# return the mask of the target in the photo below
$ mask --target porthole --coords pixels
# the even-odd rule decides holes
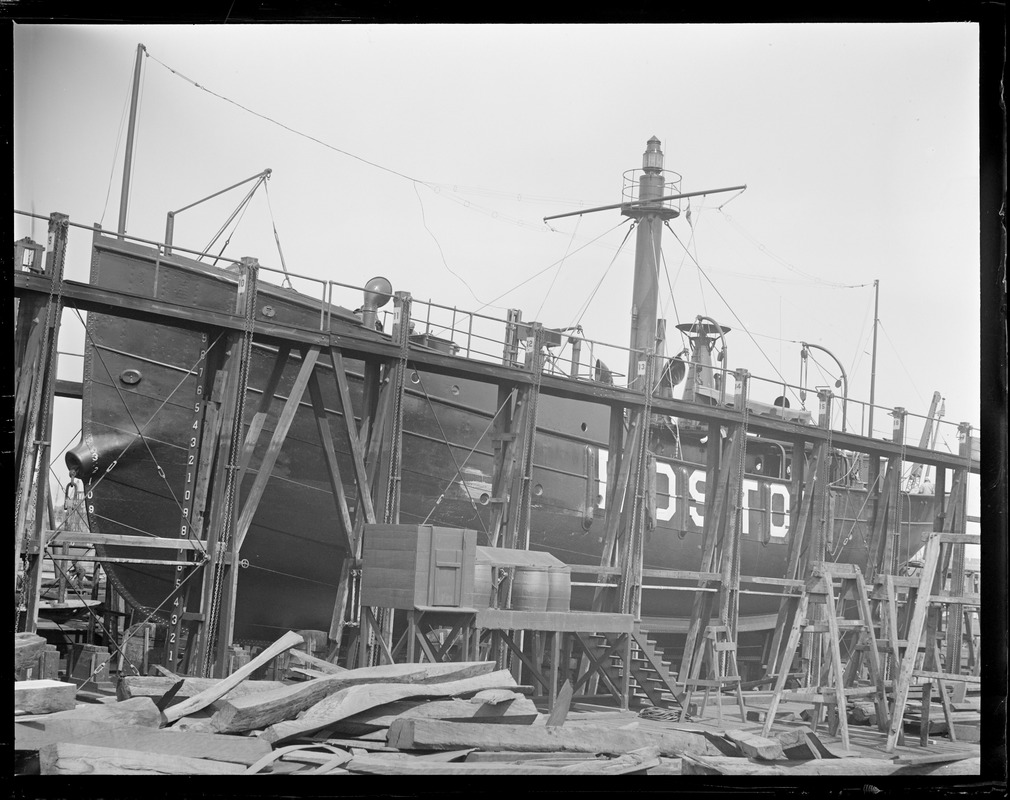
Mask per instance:
[[[588,426],[586,422],[582,422],[580,426],[582,432],[586,432],[588,430]]]
[[[140,382],[142,378],[142,374],[139,370],[133,369],[126,369],[119,375],[121,382],[127,385],[134,385]]]
[[[537,482],[534,487],[534,494],[539,497],[543,494],[543,486]]]
[[[415,384],[419,383],[420,379],[418,373],[414,370],[410,375],[410,381]]]
[[[261,310],[262,315],[268,318],[271,318],[275,316],[275,309],[270,305],[264,305]]]
[[[450,391],[453,396],[458,396],[460,393],[460,389],[458,385],[453,385],[450,387]]]

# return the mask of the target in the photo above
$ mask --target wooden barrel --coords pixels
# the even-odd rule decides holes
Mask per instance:
[[[490,564],[483,564],[475,563],[473,590],[472,598],[470,603],[471,607],[479,609],[491,607],[492,603],[491,597],[493,568]]]
[[[550,591],[547,568],[543,567],[529,566],[531,567],[516,567],[512,585],[511,606],[512,610],[537,611],[546,611]]]
[[[571,568],[566,565],[563,566],[553,566],[548,569],[549,596],[546,610],[568,612],[571,606]]]

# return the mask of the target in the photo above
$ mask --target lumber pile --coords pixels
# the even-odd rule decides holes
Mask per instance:
[[[289,632],[221,680],[171,675],[122,677],[115,696],[91,699],[74,684],[47,680],[19,681],[15,688],[15,774],[71,775],[86,774],[187,775],[273,774],[470,775],[544,775],[705,774],[709,775],[978,774],[978,751],[963,745],[924,749],[920,755],[885,758],[838,758],[808,727],[796,726],[763,738],[755,725],[722,731],[700,722],[657,719],[627,711],[573,710],[571,684],[564,684],[548,714],[540,713],[529,697],[533,687],[519,686],[509,670],[497,670],[493,662],[394,664],[343,670],[303,651],[280,670],[273,661],[302,640],[300,634]],[[251,680],[253,674],[291,673],[297,662],[308,672],[279,680]]]

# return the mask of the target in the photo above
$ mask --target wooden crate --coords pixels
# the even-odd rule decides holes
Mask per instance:
[[[450,608],[467,607],[473,591],[477,531],[426,525],[366,525],[364,529],[361,588],[361,605],[403,609],[436,606]]]

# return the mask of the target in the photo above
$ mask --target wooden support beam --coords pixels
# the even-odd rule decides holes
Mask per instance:
[[[320,442],[322,446],[327,475],[339,518],[342,536],[341,541],[349,557],[353,557],[354,545],[352,540],[353,526],[345,494],[337,456],[318,378],[314,371],[310,376],[308,385]]]
[[[358,432],[342,355],[338,348],[332,346],[329,351],[346,431],[350,445],[356,483],[358,488],[358,502],[362,507],[365,517],[365,522],[370,524],[376,521],[365,464],[365,449]]]
[[[259,404],[250,421],[239,462],[239,486],[253,456],[260,435],[268,415],[281,378],[287,363],[291,348],[289,344],[285,343],[279,347],[272,366],[271,371],[261,395]]]
[[[672,730],[653,731],[618,729],[601,725],[579,724],[556,727],[469,722],[451,722],[423,719],[398,719],[391,724],[387,740],[389,745],[404,750],[454,750],[464,747],[477,747],[485,751],[546,752],[627,753],[642,747],[656,746],[663,756],[676,757],[689,753],[701,755],[720,755],[721,751],[700,731]]]
[[[319,348],[311,347],[303,355],[302,362],[288,398],[281,412],[266,452],[259,466],[256,477],[249,491],[239,516],[235,537],[234,549],[236,553],[240,552],[256,511],[283,445],[319,356]]]

